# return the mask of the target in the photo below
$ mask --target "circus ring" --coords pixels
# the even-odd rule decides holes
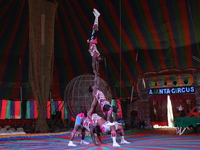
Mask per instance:
[[[99,146],[95,146],[92,141],[90,137],[86,135],[85,140],[91,143],[88,145],[81,145],[80,142],[81,137],[76,137],[73,142],[78,145],[75,147],[69,147],[67,144],[70,138],[70,132],[54,133],[49,133],[22,135],[5,136],[1,136],[0,141],[0,145],[1,149],[13,149],[11,150],[18,149],[47,149],[51,150],[60,149],[80,149],[84,150],[88,149],[95,150],[104,149],[108,150],[119,149],[133,149],[137,150],[146,149],[150,150],[159,149],[171,149],[175,150],[182,149],[199,149],[200,147],[199,138],[199,134],[195,134],[191,132],[186,133],[180,136],[179,135],[175,135],[175,131],[170,131],[167,129],[162,129],[162,131],[156,130],[146,130],[138,131],[140,130],[129,131],[125,131],[125,139],[132,143],[128,144],[124,144],[119,147],[113,147],[111,140],[110,135],[102,135],[102,139],[104,143]],[[117,139],[118,143],[120,141],[120,137],[118,135]]]

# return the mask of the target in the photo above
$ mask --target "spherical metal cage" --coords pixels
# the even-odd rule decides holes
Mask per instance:
[[[78,113],[83,112],[90,109],[93,99],[92,94],[93,93],[89,92],[89,87],[94,84],[94,78],[95,76],[91,74],[85,74],[78,76],[70,81],[66,87],[65,89],[64,96],[65,107],[66,107],[71,116],[75,117]],[[108,101],[111,101],[112,97],[112,95],[110,89],[107,84],[103,79],[99,77],[99,83],[100,85],[99,90],[100,90],[104,93],[107,98]],[[102,111],[100,109],[99,103],[94,111],[100,115],[102,115]]]

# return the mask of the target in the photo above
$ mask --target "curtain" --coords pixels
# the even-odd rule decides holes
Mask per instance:
[[[151,96],[149,100],[150,102],[150,115],[151,123],[152,125],[156,125],[156,124],[160,126],[166,126],[168,125],[167,114],[167,95],[154,95],[156,96]]]
[[[167,109],[167,95],[154,95],[156,96],[152,96],[149,98],[150,106],[150,114],[151,124],[154,125],[164,126],[168,126]],[[179,107],[181,106],[185,112],[187,114],[196,104],[196,100],[194,95],[192,94],[173,94],[175,95],[170,95],[171,102],[173,115],[175,118]]]
[[[169,94],[167,97],[167,113],[168,125],[169,127],[173,127],[174,125],[174,117],[172,107],[170,96]]]
[[[35,100],[36,99],[37,103],[38,119],[36,125],[36,131],[43,132],[48,132],[49,130],[46,119],[46,113],[47,101],[52,84],[53,71],[54,53],[54,30],[55,14],[57,7],[57,2],[51,2],[43,0],[29,0],[29,21],[30,19],[29,26],[29,71],[30,81],[34,95]]]
[[[173,113],[175,117],[175,114],[180,111],[177,109],[181,106],[183,110],[186,114],[196,105],[196,100],[194,95],[192,94],[176,94],[174,95],[170,95],[170,97],[172,105]]]
[[[123,118],[123,111],[121,105],[121,100],[119,99],[112,99],[111,101],[111,105],[118,107],[120,110],[120,118]],[[114,112],[113,115],[114,117]]]

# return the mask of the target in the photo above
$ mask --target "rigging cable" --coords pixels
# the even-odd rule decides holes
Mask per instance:
[[[119,35],[120,45],[120,98],[121,96],[121,87],[122,89],[121,82],[121,56],[122,58],[121,53],[121,0],[119,1],[120,9],[120,13],[119,11],[120,19],[120,31]]]

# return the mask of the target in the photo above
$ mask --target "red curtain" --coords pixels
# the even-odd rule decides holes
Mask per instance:
[[[150,106],[150,114],[151,124],[153,125],[166,126],[168,125],[167,116],[167,95],[154,95],[156,96],[152,96],[149,98]],[[187,114],[196,104],[195,96],[192,94],[177,94],[175,95],[170,95],[171,103],[172,103],[173,115],[174,115],[174,117],[177,112],[179,107],[181,106],[185,112]]]
[[[174,116],[175,116],[175,115],[178,111],[178,107],[182,106],[180,107],[182,107],[184,112],[187,114],[196,104],[196,100],[194,95],[192,94],[177,94],[175,95],[170,95],[170,97],[172,105],[173,112]]]
[[[167,95],[154,95],[156,96],[151,96],[149,100],[150,102],[150,114],[151,124],[154,125],[158,124],[158,125],[162,126],[166,126],[168,125],[167,118]]]

